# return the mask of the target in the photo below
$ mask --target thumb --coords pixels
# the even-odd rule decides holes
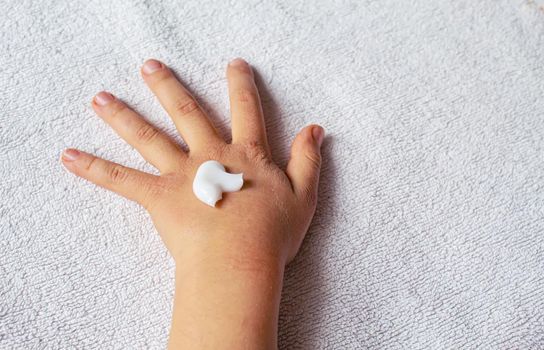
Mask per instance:
[[[324,135],[324,131],[322,127],[317,125],[310,125],[301,130],[293,142],[291,149],[291,157],[286,169],[286,175],[290,178],[295,194],[305,203],[311,207],[315,207],[317,200],[317,191],[321,162],[321,155],[320,150]]]

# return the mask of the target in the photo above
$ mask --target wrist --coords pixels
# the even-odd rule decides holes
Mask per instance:
[[[197,339],[202,342],[202,347],[217,348],[276,348],[277,324],[284,269],[283,260],[272,255],[262,255],[257,258],[246,251],[236,255],[220,252],[216,255],[212,249],[205,252],[201,251],[196,255],[176,259],[176,293],[170,343],[176,342],[180,348],[193,348]]]
[[[284,246],[278,242],[271,242],[264,237],[254,242],[255,233],[248,233],[236,232],[237,238],[230,237],[223,232],[209,232],[205,235],[194,235],[173,255],[176,265],[176,275],[182,275],[186,274],[188,279],[198,271],[209,273],[216,272],[223,274],[235,273],[246,274],[248,278],[254,277],[279,271],[283,272],[287,258],[286,253],[278,247]],[[274,232],[268,232],[265,236],[274,236]]]

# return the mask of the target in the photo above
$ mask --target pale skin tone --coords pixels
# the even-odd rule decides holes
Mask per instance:
[[[176,264],[174,306],[168,349],[277,349],[277,324],[284,268],[295,256],[303,240],[315,210],[321,157],[320,148],[324,135],[323,129],[316,125],[307,126],[298,133],[292,144],[290,160],[284,172],[272,161],[263,119],[263,114],[251,67],[242,58],[229,62],[227,73],[231,111],[232,141],[228,143],[222,139],[198,103],[176,78],[165,64],[155,60],[147,60],[141,70],[143,79],[168,113],[188,147],[187,152],[109,92],[101,92],[94,97],[91,105],[97,114],[159,171],[160,175],[149,174],[105,160],[75,149],[64,150],[61,159],[65,167],[74,174],[140,204],[148,211],[157,230]],[[240,191],[224,195],[214,208],[199,201],[192,192],[192,181],[199,164],[210,159],[219,161],[231,173],[243,172],[245,183]]]

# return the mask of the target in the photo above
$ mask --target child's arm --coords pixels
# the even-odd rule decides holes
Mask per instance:
[[[186,152],[111,94],[102,91],[94,98],[92,105],[97,114],[162,173],[157,176],[119,165],[73,149],[64,150],[62,162],[74,174],[137,202],[147,209],[160,235],[176,263],[176,286],[173,316],[169,347],[179,349],[271,349],[277,347],[277,322],[284,267],[296,254],[307,230],[315,210],[320,163],[320,146],[323,139],[323,129],[315,125],[304,128],[294,140],[289,163],[285,173],[271,160],[259,97],[250,66],[241,59],[230,62],[227,72],[232,116],[232,143],[228,144],[220,137],[201,108],[165,65],[155,60],[148,60],[142,69],[144,80],[171,117],[190,150]],[[214,208],[199,201],[192,192],[192,184],[196,170],[201,163],[209,159],[217,160],[232,173],[244,172],[244,185],[241,191],[224,195]]]

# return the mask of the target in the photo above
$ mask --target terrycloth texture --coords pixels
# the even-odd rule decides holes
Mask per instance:
[[[167,341],[173,291],[173,265],[143,208],[74,177],[63,169],[58,160],[62,148],[72,145],[133,167],[154,171],[92,112],[88,102],[101,88],[111,90],[174,136],[174,128],[139,76],[138,70],[145,58],[157,57],[171,65],[202,102],[224,134],[228,135],[229,115],[224,71],[227,60],[240,55],[250,61],[258,72],[270,138],[276,160],[285,165],[292,136],[304,125],[317,121],[327,129],[319,207],[308,236],[297,259],[287,268],[281,312],[279,342],[283,349],[544,349],[544,20],[543,1],[500,0],[326,1],[235,2],[217,1],[2,1],[0,20],[0,182],[0,349],[162,349]]]

